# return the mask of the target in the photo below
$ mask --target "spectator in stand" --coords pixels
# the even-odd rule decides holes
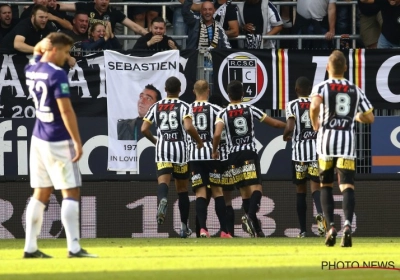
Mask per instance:
[[[291,6],[280,6],[280,12],[283,23],[283,28],[291,28],[293,27],[293,23],[292,20],[293,16],[292,15],[293,11]],[[282,1],[288,1],[286,0],[279,0]]]
[[[68,15],[66,12],[62,11],[57,11],[57,0],[48,0],[47,8],[49,9],[49,12],[55,15],[57,15],[61,18],[68,20],[72,24],[73,16]]]
[[[382,30],[378,40],[377,48],[383,48],[381,49],[390,48],[400,48],[400,0],[360,0],[362,3],[375,4],[380,8],[382,16]]]
[[[337,35],[350,34],[351,32],[351,27],[352,15],[351,11],[352,9],[351,5],[337,5],[336,10],[336,21],[335,32]],[[348,2],[351,0],[337,0],[337,2]]]
[[[71,49],[71,54],[74,56],[81,56],[82,42],[88,39],[88,29],[89,23],[88,16],[85,11],[77,11],[73,19],[73,26],[72,30],[67,30],[67,29],[60,31],[68,35],[73,39],[74,43]]]
[[[177,43],[171,38],[165,35],[166,31],[166,23],[163,18],[159,17],[155,17],[152,22],[149,33],[138,39],[133,49],[152,50],[157,51],[172,50],[176,50],[180,49]]]
[[[218,21],[214,20],[213,16],[215,12],[214,4],[210,1],[206,1],[201,4],[201,14],[200,18],[196,14],[191,11],[193,4],[192,0],[186,0],[183,4],[182,10],[182,14],[187,25],[189,29],[187,43],[187,49],[200,49],[223,48],[231,48],[228,38],[222,26]]]
[[[90,26],[97,22],[101,22],[105,27],[109,21],[111,24],[111,31],[114,32],[115,27],[116,23],[120,23],[125,26],[137,33],[143,35],[147,34],[148,31],[128,18],[127,19],[126,15],[119,11],[109,5],[110,0],[94,0],[94,2],[87,2],[65,3],[67,2],[57,4],[57,10],[74,12],[78,10],[86,11],[89,16],[89,24]]]
[[[82,50],[89,51],[99,51],[109,49],[121,49],[121,45],[118,40],[114,35],[112,31],[110,22],[106,27],[101,23],[99,22],[94,24],[90,27],[89,34],[89,39],[82,42]]]
[[[161,6],[128,6],[128,17],[143,28],[150,28],[151,25],[153,20],[157,17],[161,16]],[[161,2],[161,0],[160,1],[154,0],[144,1],[146,0],[124,0],[123,2],[143,2],[147,3],[156,2]]]
[[[72,29],[72,24],[65,18],[67,14],[60,14],[60,11],[56,11],[55,9],[47,7],[48,5],[48,0],[33,0],[34,3],[26,8],[22,13],[20,17],[20,19],[28,18],[31,15],[33,7],[38,4],[46,6],[48,9],[48,20],[55,25],[56,29],[56,30],[65,29]]]
[[[319,40],[303,40],[302,44],[302,48],[327,48],[331,47],[332,40],[335,34],[336,16],[336,0],[297,0],[297,11],[296,18],[293,30],[294,34],[300,35],[325,35],[325,41]]]
[[[56,31],[53,25],[48,22],[48,12],[46,7],[42,5],[36,5],[32,10],[32,14],[30,18],[22,19],[3,39],[1,45],[1,50],[11,53],[28,54],[33,54],[34,46],[50,33]]]
[[[379,37],[381,33],[382,23],[382,16],[380,10],[380,8],[376,3],[368,4],[363,3],[359,0],[358,1],[358,6],[360,13],[360,33],[361,39],[365,47],[371,49],[376,49],[377,47]]]
[[[216,21],[218,21],[223,28],[228,38],[236,38],[239,34],[238,10],[238,5],[232,4],[232,0],[215,0],[213,3],[216,11],[213,16]],[[200,12],[202,4],[200,3],[194,3],[191,8],[192,11]],[[238,40],[228,40],[232,48],[238,48]],[[184,0],[178,0],[182,3],[184,3]]]
[[[13,18],[12,10],[10,5],[6,4],[1,4],[0,7],[0,44],[2,39],[2,38],[14,28],[17,24],[18,20],[14,19]]]
[[[262,40],[262,35],[277,35],[283,28],[283,22],[276,7],[272,3],[267,0],[247,0],[243,3],[238,3],[239,13],[239,19],[242,30],[245,32],[246,36],[245,45],[245,49],[258,49],[262,48],[267,49],[275,48],[277,43],[273,40]]]

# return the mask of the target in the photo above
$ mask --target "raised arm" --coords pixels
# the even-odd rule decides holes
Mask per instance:
[[[57,23],[63,27],[63,28],[68,30],[72,30],[72,25],[68,20],[60,18],[50,13],[48,13],[48,20],[53,21]]]
[[[199,18],[191,11],[192,1],[193,0],[186,0],[183,2],[182,11],[182,15],[184,19],[184,21],[187,25],[191,26],[195,25],[198,20],[199,22]]]
[[[74,12],[76,11],[76,8],[75,3],[71,3],[61,2],[63,3],[58,3],[56,9],[61,11],[65,11]]]
[[[13,46],[15,47],[13,48],[19,51],[19,52],[28,53],[33,53],[34,51],[34,47],[29,45],[25,43],[25,37],[20,35],[16,35]]]
[[[149,32],[148,31],[128,18],[125,18],[122,22],[122,24],[126,26],[132,30],[136,33],[138,34],[145,35]]]

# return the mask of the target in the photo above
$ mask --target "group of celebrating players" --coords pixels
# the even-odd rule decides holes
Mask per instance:
[[[259,121],[276,128],[285,128],[283,138],[287,141],[292,139],[293,181],[297,186],[297,209],[301,230],[299,237],[306,237],[306,206],[305,202],[306,180],[309,176],[312,182],[311,189],[318,214],[316,218],[319,234],[326,237],[325,242],[327,246],[335,246],[337,233],[333,217],[334,205],[332,190],[335,168],[338,175],[338,183],[343,195],[343,212],[346,220],[343,227],[342,247],[352,247],[351,226],[355,206],[354,191],[355,157],[355,122],[370,123],[374,121],[373,109],[364,92],[343,77],[347,69],[345,56],[339,51],[334,51],[329,58],[327,68],[329,79],[315,86],[310,95],[311,83],[303,76],[296,81],[296,91],[299,98],[288,103],[286,110],[287,119],[286,123],[268,116],[255,106],[243,103],[243,84],[235,80],[230,82],[227,87],[230,102],[224,109],[209,101],[209,86],[206,80],[199,80],[194,84],[195,101],[190,105],[179,99],[181,84],[177,77],[169,77],[164,84],[167,97],[153,104],[143,119],[141,133],[155,145],[158,186],[158,200],[157,223],[164,224],[168,204],[167,196],[170,182],[173,176],[178,195],[181,224],[180,237],[185,238],[193,234],[187,225],[190,205],[188,192],[189,178],[196,197],[196,226],[199,237],[210,237],[206,224],[208,203],[211,196],[215,201],[215,210],[221,227],[216,236],[223,238],[232,238],[234,234],[234,218],[230,192],[235,188],[239,190],[242,198],[243,228],[252,237],[265,237],[256,214],[259,210],[262,196],[262,182],[260,164],[255,144],[254,121]],[[54,189],[61,189],[64,198],[61,211],[61,218],[66,231],[68,250],[68,257],[97,257],[82,249],[79,243],[79,190],[81,179],[77,163],[82,154],[82,147],[75,114],[71,105],[68,78],[61,67],[68,58],[72,39],[61,33],[52,33],[34,47],[34,58],[26,68],[27,85],[35,103],[36,111],[36,121],[32,138],[30,162],[31,186],[35,191],[28,205],[26,219],[26,238],[24,258],[46,258],[51,257],[38,250],[37,237],[40,233],[44,210]],[[157,138],[152,135],[150,128],[154,122],[157,128]]]

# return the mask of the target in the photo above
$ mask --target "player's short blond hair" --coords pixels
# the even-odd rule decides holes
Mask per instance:
[[[344,74],[344,73],[346,70],[347,65],[346,63],[346,59],[344,55],[341,51],[337,50],[336,50],[332,52],[332,53],[329,57],[329,58],[328,62],[330,67],[330,71],[335,75],[337,75]]]
[[[205,80],[198,80],[194,85],[194,93],[197,95],[203,95],[207,93],[209,89],[209,85],[207,81]]]

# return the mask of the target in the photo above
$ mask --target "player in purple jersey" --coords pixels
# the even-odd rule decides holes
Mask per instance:
[[[97,257],[82,249],[79,243],[79,205],[81,178],[78,166],[78,161],[82,154],[82,146],[75,113],[71,104],[68,78],[62,67],[69,57],[69,50],[73,43],[73,39],[62,33],[50,33],[47,37],[38,43],[34,48],[34,56],[25,69],[26,83],[36,108],[36,120],[31,141],[30,158],[30,182],[34,192],[27,207],[26,220],[26,235],[24,253],[24,258],[52,258],[38,249],[37,237],[40,233],[43,220],[43,213],[54,189],[62,191],[63,199],[61,210],[61,219],[65,229],[68,251],[68,257]]]

